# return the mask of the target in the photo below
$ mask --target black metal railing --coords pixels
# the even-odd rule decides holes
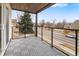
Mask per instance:
[[[52,48],[53,46],[54,48],[54,43],[53,45],[54,42],[54,38],[53,40],[54,36],[53,38],[54,32],[53,30],[55,29],[68,30],[76,32],[75,33],[75,39],[74,37],[75,41],[75,56],[79,55],[78,54],[78,32],[79,30],[77,29],[71,29],[61,28],[57,28],[49,27],[37,26],[41,28],[41,40],[44,40],[43,35],[44,37],[43,31],[44,33],[43,28],[47,28],[51,29],[51,43],[50,43]]]

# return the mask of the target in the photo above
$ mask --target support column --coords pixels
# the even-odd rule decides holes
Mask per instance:
[[[37,29],[38,22],[38,18],[37,20],[38,16],[36,12],[36,19],[35,30],[36,31],[35,34],[36,38],[38,35],[38,27]]]

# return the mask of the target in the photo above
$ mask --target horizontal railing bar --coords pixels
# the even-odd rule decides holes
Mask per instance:
[[[79,29],[73,29],[61,28],[49,27],[44,27],[45,28],[49,28],[58,29],[67,30],[78,31],[79,31]],[[38,27],[42,27],[43,26],[36,26]]]

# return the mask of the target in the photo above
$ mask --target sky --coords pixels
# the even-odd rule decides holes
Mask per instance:
[[[64,20],[67,22],[74,22],[75,20],[79,20],[79,4],[77,3],[60,3],[53,5],[50,7],[46,9],[39,13],[38,14],[38,19],[40,23],[42,20],[45,20],[45,22],[53,22],[54,19],[56,23],[57,22],[62,22]],[[17,18],[17,15],[21,14],[19,15],[23,14],[22,13],[18,11],[12,10],[12,19],[15,18]],[[31,17],[34,22],[35,20],[35,16],[34,18],[35,14],[34,16],[33,13]]]

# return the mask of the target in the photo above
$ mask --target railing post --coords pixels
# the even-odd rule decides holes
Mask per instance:
[[[36,31],[35,35],[37,38],[38,34],[38,27],[37,29],[38,21],[38,16],[36,12],[36,19],[35,23],[36,21],[35,27],[36,25],[35,31]]]
[[[43,40],[43,26],[41,26],[41,40]]]
[[[77,57],[77,51],[78,53],[77,49],[78,45],[77,47],[78,41],[78,34],[76,29],[75,31],[75,36],[76,34],[75,39],[76,39],[75,42],[75,54]]]
[[[53,28],[51,28],[51,47],[53,47]]]
[[[12,27],[12,40],[13,38],[13,25]]]

